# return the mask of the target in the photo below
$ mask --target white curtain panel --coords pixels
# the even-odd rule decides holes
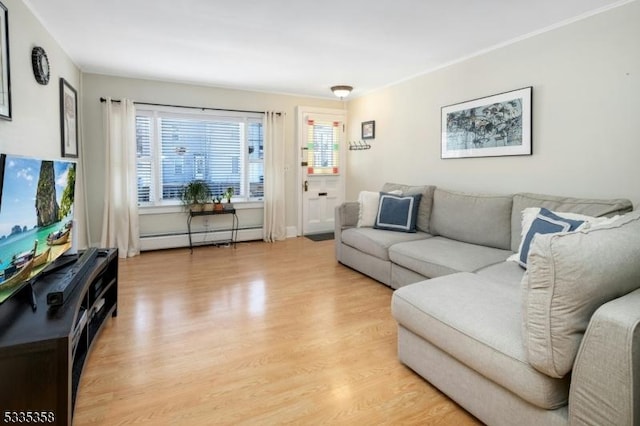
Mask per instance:
[[[135,106],[131,100],[123,99],[119,102],[114,102],[109,97],[103,105],[106,174],[105,179],[105,201],[101,242],[101,247],[117,247],[119,251],[119,257],[133,257],[140,253],[139,229],[137,199],[136,170],[136,147]]]
[[[264,218],[263,233],[264,241],[271,242],[286,239],[285,212],[285,140],[284,136],[285,118],[285,113],[266,112],[264,122],[264,171],[265,175],[264,184]]]

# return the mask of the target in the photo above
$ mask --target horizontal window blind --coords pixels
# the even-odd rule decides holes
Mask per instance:
[[[249,158],[247,174],[249,187],[248,189],[250,198],[258,197],[260,198],[264,196],[263,180],[264,176],[264,164],[263,141],[263,127],[262,122],[253,121],[248,124],[248,150]]]
[[[160,204],[179,201],[183,186],[194,180],[202,180],[207,184],[213,196],[222,196],[229,187],[233,189],[234,199],[255,199],[263,196],[263,188],[264,173],[262,117],[236,115],[227,117],[208,114],[182,114],[163,112],[141,112],[136,119],[136,126],[138,145],[138,199],[141,204]]]
[[[151,117],[141,116],[136,116],[136,139],[137,161],[137,175],[138,197],[138,203],[151,203],[152,171],[151,138]]]

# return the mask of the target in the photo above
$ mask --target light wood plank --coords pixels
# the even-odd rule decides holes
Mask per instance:
[[[188,249],[147,252],[136,258],[120,261],[118,317],[110,320],[93,348],[82,378],[75,411],[74,425],[106,425],[151,424],[155,425],[268,424],[480,424],[477,420],[398,361],[396,354],[396,324],[390,313],[391,289],[334,261],[333,241],[313,242],[302,237],[272,244],[257,242],[237,244],[237,248],[199,247],[191,255]]]

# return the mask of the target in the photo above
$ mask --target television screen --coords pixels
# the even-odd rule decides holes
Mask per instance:
[[[0,158],[0,303],[4,302],[19,290],[23,285],[42,271],[52,262],[72,247],[72,232],[76,163],[65,160],[47,160],[2,154]]]

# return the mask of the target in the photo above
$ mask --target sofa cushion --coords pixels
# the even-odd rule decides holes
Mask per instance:
[[[343,243],[365,253],[387,261],[389,260],[388,250],[390,246],[402,242],[412,241],[420,239],[430,238],[430,235],[422,232],[412,233],[403,233],[391,231],[372,229],[374,228],[350,228],[342,231],[341,235],[341,239]]]
[[[518,262],[521,266],[526,268],[527,264],[527,257],[531,243],[534,237],[539,234],[546,234],[575,231],[586,222],[582,220],[574,220],[559,216],[545,208],[541,208],[539,212],[532,222],[526,233],[523,237],[519,250],[519,255]]]
[[[511,218],[511,250],[517,252],[520,244],[521,236],[521,214],[524,209],[530,207],[544,207],[555,212],[572,212],[594,217],[607,216],[612,216],[618,214],[623,214],[631,211],[633,207],[632,203],[628,200],[624,199],[613,199],[609,200],[595,199],[586,199],[527,193],[518,193],[513,196],[513,206]]]
[[[475,272],[482,277],[514,287],[519,288],[525,272],[526,271],[515,262],[511,262],[505,261],[482,268],[476,271]]]
[[[434,192],[434,202],[430,226],[431,234],[438,235],[464,242],[502,249],[510,249],[511,216],[512,196],[473,194],[469,194],[449,191],[438,188]]]
[[[427,185],[415,186],[392,183],[385,183],[382,189],[383,192],[392,192],[396,190],[401,191],[402,195],[409,195],[420,194],[422,195],[418,210],[418,214],[416,222],[416,226],[417,230],[427,233],[430,233],[430,220],[432,208],[435,186]]]
[[[430,278],[446,275],[458,272],[471,272],[483,267],[503,261],[512,253],[511,251],[471,244],[440,237],[431,238],[397,244],[390,247],[389,252],[389,257],[392,262]]]
[[[366,191],[360,191],[358,199],[359,207],[357,227],[374,227],[375,222],[378,211],[380,196],[380,192]],[[399,189],[398,191],[392,191],[390,192],[401,196],[403,194]]]
[[[371,191],[361,191],[358,196],[359,210],[357,227],[373,227],[379,203],[380,193]]]
[[[417,335],[441,349],[457,360],[534,405],[546,409],[554,409],[567,403],[569,379],[555,379],[537,371],[528,364],[522,338],[521,327],[520,288],[516,285],[506,285],[472,273],[458,273],[405,286],[395,291],[392,300],[392,313],[397,322]]]
[[[540,235],[533,240],[529,252],[527,273],[523,276],[522,285],[523,329],[529,362],[538,370],[552,377],[563,377],[571,370],[584,333],[592,315],[599,306],[640,287],[640,212],[635,211],[622,217],[609,225],[599,226],[571,233]]]
[[[543,209],[549,212],[549,209],[537,207],[530,207],[524,209],[521,213],[521,239],[518,251],[507,260],[516,262],[520,262],[522,256],[521,254],[525,240],[525,236],[529,234],[531,226]],[[570,212],[564,212],[560,213],[556,212],[551,212],[551,213],[564,219],[582,221],[585,223],[578,228],[583,229],[590,227],[603,225],[611,223],[621,217],[618,215],[610,217],[596,217]],[[527,244],[527,249],[530,244],[530,240]]]
[[[382,192],[380,195],[379,205],[374,225],[374,228],[402,232],[416,232],[416,222],[421,196],[421,194],[409,195],[398,195]]]

